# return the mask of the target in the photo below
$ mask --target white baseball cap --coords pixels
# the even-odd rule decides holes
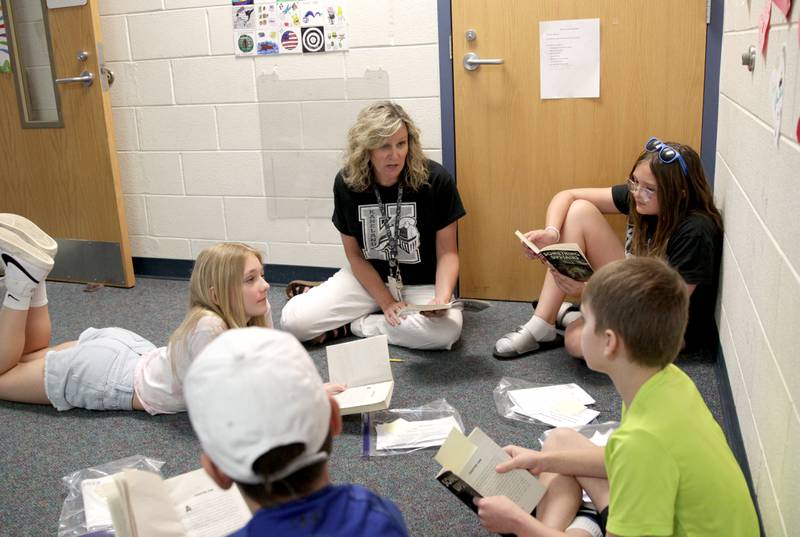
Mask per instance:
[[[191,423],[206,454],[222,471],[235,481],[247,484],[259,484],[266,479],[254,473],[252,466],[259,457],[273,448],[299,442],[305,444],[305,451],[278,473],[268,477],[270,482],[278,481],[307,466],[327,459],[327,454],[319,451],[329,433],[331,408],[319,374],[305,349],[291,334],[271,329],[251,327],[226,331],[211,342],[192,363],[184,382],[184,395]]]

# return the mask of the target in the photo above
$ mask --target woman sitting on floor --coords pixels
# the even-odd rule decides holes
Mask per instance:
[[[441,304],[451,301],[459,270],[459,260],[456,241],[456,222],[465,212],[453,179],[442,166],[425,158],[422,152],[419,132],[409,116],[398,104],[380,101],[363,109],[349,132],[344,167],[335,177],[333,223],[339,232],[349,265],[321,284],[294,295],[282,310],[281,326],[302,341],[323,342],[352,333],[360,338],[386,334],[390,344],[419,349],[448,349],[459,339],[462,326],[462,313],[453,309],[423,314],[398,315],[407,304]],[[290,294],[303,287],[290,284]]]

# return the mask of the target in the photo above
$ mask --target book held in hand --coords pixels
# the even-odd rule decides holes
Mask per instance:
[[[347,390],[334,396],[340,406],[341,414],[344,415],[381,410],[389,408],[394,386],[388,351],[388,338],[382,335],[335,345],[329,345],[326,349],[330,382],[347,385]]]
[[[575,243],[563,243],[553,244],[540,249],[534,243],[529,240],[518,230],[515,230],[515,234],[519,239],[527,247],[536,254],[542,256],[547,262],[551,266],[560,273],[576,281],[584,282],[588,280],[594,272],[591,265],[579,246]]]
[[[467,437],[457,428],[452,429],[447,439],[434,457],[443,466],[436,478],[472,510],[478,512],[472,499],[493,496],[506,496],[519,506],[525,513],[531,513],[546,492],[546,488],[527,470],[515,469],[505,473],[498,473],[494,468],[500,463],[510,459],[509,455],[480,429],[476,427]]]
[[[129,469],[102,479],[103,483],[98,484],[92,494],[103,499],[102,503],[85,504],[87,521],[101,519],[107,516],[95,511],[99,509],[108,509],[116,537],[224,537],[245,526],[252,515],[236,485],[225,491],[216,485],[202,468],[165,480],[157,474],[145,471]]]
[[[472,299],[460,298],[444,304],[427,304],[423,305],[415,304],[408,304],[397,313],[400,317],[420,312],[445,310],[450,309],[460,309],[464,311],[475,312],[482,311],[492,306],[490,303],[479,299]]]

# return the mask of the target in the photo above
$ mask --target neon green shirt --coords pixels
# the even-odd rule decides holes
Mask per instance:
[[[608,531],[619,536],[658,536],[747,537],[760,535],[757,516],[742,472],[730,450],[722,430],[708,409],[692,380],[676,366],[669,365],[642,385],[628,410],[623,403],[621,426],[612,435],[605,449],[604,456],[610,486]]]

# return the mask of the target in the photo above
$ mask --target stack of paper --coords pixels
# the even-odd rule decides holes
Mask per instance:
[[[376,425],[377,433],[376,450],[390,450],[422,448],[442,445],[454,427],[461,431],[461,428],[453,416],[448,416],[443,418],[419,421],[408,421],[401,418],[388,423]]]
[[[526,416],[556,427],[586,425],[600,414],[596,410],[588,409],[585,405],[594,404],[595,400],[581,388],[575,383],[507,391],[509,396],[514,405],[512,409],[515,413]]]

